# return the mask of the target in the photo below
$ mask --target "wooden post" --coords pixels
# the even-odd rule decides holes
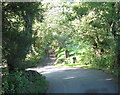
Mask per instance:
[[[69,56],[69,51],[67,50],[65,50],[65,58],[68,58]]]

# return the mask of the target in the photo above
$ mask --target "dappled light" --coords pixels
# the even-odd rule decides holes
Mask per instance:
[[[118,88],[117,84],[120,73],[120,63],[119,65],[120,57],[120,8],[120,2],[80,2],[80,0],[43,0],[38,2],[4,2],[1,4],[2,8],[2,36],[3,36],[0,47],[2,50],[2,63],[3,63],[0,67],[2,70],[1,76],[3,79],[2,83],[3,89],[0,90],[0,94],[5,94],[12,93],[16,94],[27,93],[27,94],[32,93],[38,94],[43,93],[118,93]]]
[[[62,67],[56,66],[44,66],[46,67],[38,68],[29,68],[25,70],[34,70],[42,74],[47,74],[55,72],[58,72],[66,70],[70,70],[79,69],[77,68],[72,68],[71,66],[71,68],[67,66]]]
[[[72,79],[76,77],[66,77],[68,78],[63,78],[66,79]]]
[[[73,93],[96,93],[96,92],[93,91],[97,91],[97,93],[112,93],[116,93],[118,91],[118,87],[117,83],[118,81],[113,79],[113,76],[107,74],[101,71],[96,70],[88,69],[87,70],[82,68],[75,68],[66,66],[62,67],[61,65],[61,67],[57,66],[46,66],[42,68],[36,68],[32,69],[35,70],[40,73],[41,73],[46,76],[46,78],[49,82],[49,87],[47,93],[63,93],[61,92],[68,93],[66,92]],[[33,68],[29,69],[29,70],[33,70],[31,69]],[[93,90],[90,90],[91,89]],[[104,90],[105,89],[107,90]]]
[[[111,78],[108,78],[110,79],[104,79],[106,80],[110,80],[110,81],[115,79]]]

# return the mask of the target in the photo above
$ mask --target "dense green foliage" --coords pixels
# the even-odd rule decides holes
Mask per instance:
[[[18,3],[15,2],[11,3],[2,3],[3,11],[3,23],[2,27],[3,31],[3,43],[2,48],[3,52],[2,59],[3,63],[7,64],[9,69],[9,74],[5,77],[4,86],[4,92],[14,92],[16,93],[20,91],[20,93],[35,92],[44,92],[46,86],[42,85],[46,83],[41,75],[40,80],[35,82],[31,83],[31,80],[25,79],[26,75],[25,71],[20,71],[30,67],[37,66],[36,62],[39,63],[46,57],[45,51],[49,49],[55,49],[57,59],[55,63],[56,64],[79,67],[83,66],[89,68],[101,69],[112,73],[117,76],[120,74],[118,71],[120,68],[119,64],[120,60],[120,2],[69,2],[65,3],[61,2],[54,4],[52,2],[43,4],[41,2],[31,3],[22,3],[24,2]],[[37,83],[44,88],[39,87],[39,85],[37,90],[28,87],[28,85],[35,85]],[[69,57],[65,59],[65,52],[67,49],[69,52]],[[16,77],[12,78],[11,77],[13,73]],[[26,92],[25,89],[32,89]],[[14,69],[18,68],[19,72]],[[19,88],[14,88],[17,86]],[[11,81],[14,80],[15,82]]]
[[[2,52],[3,50],[2,57],[3,64],[4,66],[7,62],[7,67],[4,67],[3,74],[3,93],[44,93],[46,90],[47,86],[47,82],[45,81],[45,77],[40,75],[40,74],[35,75],[31,72],[27,71],[25,71],[26,68],[36,66],[35,62],[36,64],[38,62],[42,59],[40,57],[37,62],[35,58],[35,61],[33,60],[34,56],[34,54],[29,58],[32,60],[26,60],[28,54],[34,53],[33,50],[32,46],[35,41],[37,38],[34,36],[35,32],[33,27],[36,21],[42,22],[44,9],[41,2],[37,3],[33,3],[27,2],[28,3],[22,2],[19,3],[15,2],[10,2],[8,3],[2,3],[2,18],[3,16],[2,22],[3,20],[2,29],[3,33],[2,34],[3,38],[2,43]],[[17,71],[15,70],[18,69]]]
[[[28,94],[30,93],[34,93],[38,94],[41,93],[45,93],[47,85],[47,80],[46,82],[45,77],[34,71],[23,71],[25,72],[21,71],[17,71],[16,69],[16,71],[17,72],[11,73],[3,77],[3,83],[4,81],[3,90],[4,92],[3,93],[9,94],[13,93],[17,93],[21,94],[28,93]]]
[[[89,2],[74,2],[72,3],[68,2],[70,3],[65,3],[61,4],[60,8],[62,11],[55,12],[55,14],[51,14],[51,17],[49,17],[45,20],[50,28],[51,29],[47,28],[50,33],[52,34],[49,35],[53,37],[51,45],[56,49],[57,59],[56,64],[59,63],[64,63],[73,64],[73,57],[76,57],[76,64],[79,65],[91,65],[95,68],[103,69],[103,70],[112,72],[116,75],[118,75],[119,63],[119,57],[120,53],[119,52],[119,48],[120,44],[118,40],[120,37],[119,18],[120,20],[119,13],[120,15],[119,8],[119,2],[100,2],[102,3],[96,2],[97,3]],[[70,57],[66,59],[65,56],[65,50],[69,50]],[[56,10],[53,7],[54,11]],[[51,31],[52,28],[52,32]]]
[[[32,29],[33,23],[34,25],[35,20],[37,20],[41,21],[42,19],[42,7],[41,9],[42,4],[40,3],[14,3],[10,2],[12,3],[3,3],[3,35],[3,58],[5,63],[6,61],[10,70],[14,70],[15,67],[16,69],[17,64],[23,62],[26,57],[26,53],[27,55],[30,51],[31,46],[33,42],[35,39],[36,38],[32,37],[34,31]]]

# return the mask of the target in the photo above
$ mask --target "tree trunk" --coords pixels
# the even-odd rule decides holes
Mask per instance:
[[[15,70],[14,65],[14,64],[13,60],[9,60],[7,61],[8,67],[9,72],[11,72]]]
[[[116,19],[117,17],[116,26],[117,27],[116,30],[118,35],[116,35],[116,39],[117,49],[116,51],[117,55],[117,63],[119,66],[120,68],[120,2],[115,3],[117,4],[116,8],[117,6],[116,11]]]

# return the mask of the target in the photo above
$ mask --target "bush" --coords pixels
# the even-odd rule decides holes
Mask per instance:
[[[37,93],[35,94],[41,93],[45,93],[45,92],[47,88],[47,81],[45,80],[45,76],[43,76],[35,71],[17,71],[12,73],[11,73],[3,76],[3,93]]]

